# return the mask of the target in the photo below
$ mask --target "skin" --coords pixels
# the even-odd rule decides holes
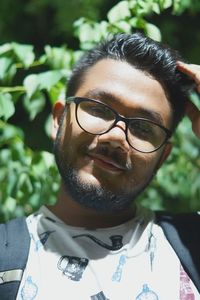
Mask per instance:
[[[123,122],[119,122],[112,130],[105,134],[100,136],[95,136],[84,132],[78,125],[75,118],[74,109],[75,105],[69,105],[66,117],[63,122],[61,138],[62,160],[70,162],[77,171],[79,177],[82,183],[89,183],[96,187],[101,186],[115,193],[121,192],[122,188],[130,195],[137,195],[149,182],[154,174],[169,154],[171,147],[169,143],[164,146],[156,152],[147,154],[141,153],[131,148],[127,142],[124,131],[125,127]],[[122,115],[127,117],[142,116],[146,117],[143,110],[147,109],[154,113],[158,114],[162,120],[162,125],[170,129],[171,121],[171,109],[164,91],[159,82],[147,75],[124,62],[115,61],[110,59],[101,61],[94,66],[90,68],[85,78],[84,82],[78,90],[76,96],[84,97],[88,96],[103,101],[111,106]],[[67,223],[75,226],[98,227],[105,227],[117,225],[133,217],[135,211],[135,207],[129,205],[118,212],[100,212],[94,209],[87,208],[77,202],[75,198],[74,200],[61,182],[61,187],[57,204],[51,210],[58,216]],[[53,138],[55,139],[64,107],[61,102],[57,102],[54,108],[54,133]],[[101,155],[99,149],[103,147],[107,148],[107,155]],[[83,147],[87,147],[87,153],[82,151]]]
[[[196,85],[196,89],[199,94],[200,94],[200,66],[198,65],[192,64],[188,64],[178,61],[177,64],[177,68],[182,72],[186,74],[192,78],[195,81]],[[187,101],[186,106],[186,113],[192,123],[192,128],[197,137],[200,138],[200,112],[196,106],[190,101]]]
[[[89,184],[95,187],[102,187],[115,193],[122,193],[122,187],[129,197],[135,198],[148,184],[156,172],[168,156],[171,150],[171,144],[168,142],[156,152],[145,154],[132,149],[127,142],[124,131],[126,125],[120,121],[114,128],[107,133],[100,136],[91,135],[83,131],[78,125],[75,118],[74,110],[75,106],[71,104],[68,108],[67,113],[63,121],[61,134],[60,147],[63,161],[71,164],[76,169],[79,179],[82,184]],[[159,82],[141,71],[134,68],[125,62],[116,61],[108,59],[99,62],[88,70],[83,83],[77,91],[76,96],[85,97],[89,97],[100,100],[114,108],[117,112],[126,117],[135,117],[133,116],[145,117],[144,110],[148,110],[155,114],[160,116],[161,124],[167,128],[170,128],[172,115],[171,108],[165,93]],[[128,204],[119,211],[100,211],[96,209],[86,207],[77,202],[61,181],[61,186],[56,205],[48,208],[55,214],[66,223],[70,225],[91,228],[96,228],[114,226],[118,225],[134,217],[135,211],[135,205]],[[58,132],[64,109],[64,104],[59,101],[55,104],[53,112],[54,121],[53,140]],[[102,154],[100,150],[102,147],[106,148],[106,154]],[[87,152],[82,150],[87,148]]]

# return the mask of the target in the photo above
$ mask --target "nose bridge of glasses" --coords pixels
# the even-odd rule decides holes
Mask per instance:
[[[115,120],[114,122],[108,131],[104,134],[103,133],[103,138],[108,138],[111,144],[112,143],[119,144],[123,144],[123,148],[124,147],[128,149],[129,147],[127,139],[127,131],[128,123],[129,121],[124,117],[118,114],[115,115]]]
[[[128,124],[128,120],[124,117],[118,114],[116,115],[115,124],[114,122],[113,127],[117,127],[124,131],[125,135],[126,133]]]
[[[129,148],[127,138],[127,124],[126,120],[122,117],[122,119],[119,115],[119,118],[116,119],[114,124],[113,124],[108,132],[108,135],[110,142],[120,143],[124,145],[124,147],[126,143],[128,148]]]
[[[115,121],[114,126],[116,126],[120,128],[125,132],[126,132],[128,125],[128,121],[129,123],[128,119],[118,114],[116,114],[116,118]]]

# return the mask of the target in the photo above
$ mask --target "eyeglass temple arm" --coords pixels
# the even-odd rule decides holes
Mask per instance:
[[[74,101],[75,99],[75,97],[71,97],[73,96],[69,97],[66,97],[65,99],[66,103],[70,103]]]

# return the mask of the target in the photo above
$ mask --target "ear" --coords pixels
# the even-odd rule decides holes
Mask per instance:
[[[157,169],[159,169],[166,160],[170,154],[172,149],[172,144],[169,140],[165,145],[165,147],[160,158],[159,162],[157,166]]]
[[[60,122],[62,116],[64,111],[65,105],[63,101],[58,100],[54,105],[53,107],[52,114],[53,119],[52,124],[52,129],[51,136],[53,140],[55,140],[59,126]]]

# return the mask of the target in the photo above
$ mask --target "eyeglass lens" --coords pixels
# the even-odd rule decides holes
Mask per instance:
[[[77,109],[77,117],[79,124],[82,128],[84,130],[92,134],[102,134],[108,131],[112,127],[116,120],[117,116],[113,110],[101,103],[88,100],[79,103]],[[159,126],[147,120],[138,119],[134,119],[129,121],[127,133],[127,138],[130,145],[134,148],[142,152],[149,152],[153,151],[161,146],[166,138],[166,134],[164,130]]]

